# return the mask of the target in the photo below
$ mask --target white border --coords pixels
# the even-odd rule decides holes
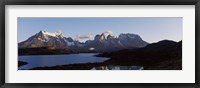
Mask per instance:
[[[57,6],[46,6],[38,5],[40,6],[32,5],[34,6],[28,5],[6,5],[6,14],[5,12],[6,20],[6,26],[5,24],[6,32],[6,59],[5,57],[6,63],[6,73],[5,71],[6,77],[6,83],[194,83],[195,81],[195,5],[164,5],[160,6],[146,5],[145,6],[139,5],[122,5],[118,6],[116,5],[108,6],[110,5],[105,6],[101,5],[97,6],[86,6],[88,5],[82,6],[73,5]],[[17,71],[17,17],[183,17],[183,70],[176,71],[160,70],[161,71],[156,70],[130,71],[83,71],[79,70],[73,71],[69,70],[53,71],[55,70],[48,71],[42,70],[44,71]]]

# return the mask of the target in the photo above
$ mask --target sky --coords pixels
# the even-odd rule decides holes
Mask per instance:
[[[51,33],[56,32],[62,32],[65,36],[66,37],[71,37],[76,40],[82,41],[83,42],[88,39],[93,40],[95,35],[103,33],[107,33],[117,37],[122,33],[128,33],[137,34],[145,41],[151,43],[160,41],[165,39],[169,40],[178,41],[182,40],[182,18],[180,17],[133,17],[113,18],[109,17],[105,18],[23,18],[19,17],[17,21],[18,21],[18,42],[20,42],[24,41],[33,35],[34,35],[40,31],[46,31]]]

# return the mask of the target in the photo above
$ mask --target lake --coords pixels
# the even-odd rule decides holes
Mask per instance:
[[[98,54],[97,53],[82,53],[78,54],[74,54],[60,55],[35,55],[23,56],[19,56],[18,59],[20,61],[24,61],[29,63],[26,65],[24,65],[18,68],[19,69],[28,69],[37,67],[52,66],[61,65],[72,64],[85,63],[89,63],[102,62],[109,59],[109,58],[101,57],[97,57],[93,56]]]

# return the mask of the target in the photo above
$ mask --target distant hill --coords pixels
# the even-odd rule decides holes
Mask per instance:
[[[182,41],[178,42],[176,42],[168,40],[164,40],[162,41],[158,41],[160,42],[150,44],[145,47],[137,49],[128,49],[115,52],[105,53],[100,54],[96,56],[103,57],[107,57],[112,58],[104,62],[109,64],[113,64],[130,65],[139,65],[144,66],[144,69],[151,69],[151,70],[155,69],[159,70],[158,69],[166,70],[168,69],[173,70],[182,69]]]

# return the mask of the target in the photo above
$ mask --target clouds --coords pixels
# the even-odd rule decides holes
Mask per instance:
[[[109,30],[107,31],[105,31],[104,34],[109,35],[113,34],[113,32]]]
[[[106,39],[108,35],[112,35],[113,33],[113,32],[109,30],[104,32],[103,33],[105,37],[106,35]]]
[[[87,34],[81,35],[79,34],[75,36],[75,40],[77,40],[81,42],[85,42],[87,40],[93,40],[94,38],[95,37],[91,34]],[[102,33],[106,36],[114,34],[113,33],[113,32],[109,30]],[[95,35],[97,35],[96,33]]]
[[[93,37],[94,36],[90,34],[80,35],[81,34],[75,36],[75,40],[80,40],[78,41],[87,40],[91,40]]]

